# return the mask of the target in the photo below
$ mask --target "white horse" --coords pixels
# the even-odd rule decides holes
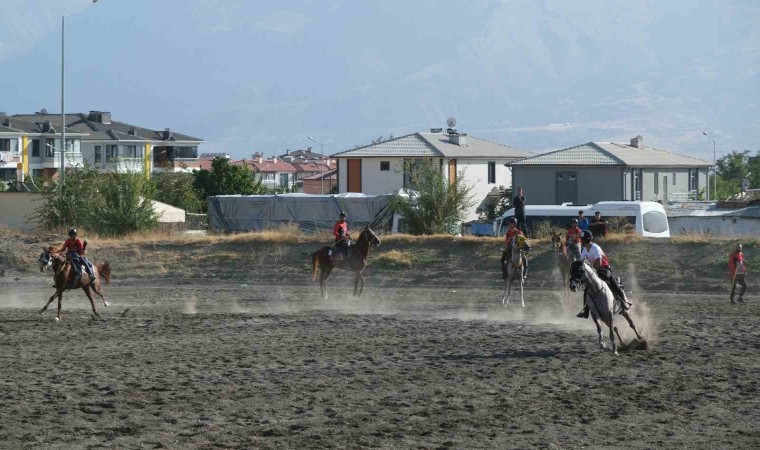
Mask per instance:
[[[614,322],[614,316],[619,313],[625,318],[635,333],[637,338],[643,341],[643,337],[638,332],[629,314],[615,298],[607,283],[603,281],[586,261],[576,261],[571,264],[570,273],[570,288],[574,293],[579,286],[585,286],[584,302],[588,307],[597,329],[600,348],[606,348],[602,335],[600,320],[609,328],[613,354],[618,355],[617,347],[614,337],[614,333],[618,336],[621,346],[625,346]]]
[[[523,257],[524,253],[522,249],[518,248],[516,244],[516,240],[513,240],[511,247],[512,250],[510,259],[504,262],[506,269],[502,268],[502,272],[506,272],[506,277],[504,280],[504,290],[502,300],[504,308],[508,305],[511,294],[512,285],[515,281],[519,281],[521,303],[524,308],[523,286],[524,282],[523,273]]]

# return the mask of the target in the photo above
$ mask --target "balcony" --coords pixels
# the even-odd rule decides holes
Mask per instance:
[[[83,156],[81,152],[69,151],[65,153],[64,158],[66,167],[74,167],[83,165]],[[55,151],[52,156],[47,155],[42,157],[42,168],[60,168],[60,151]]]
[[[2,151],[4,152],[0,152],[0,167],[9,168],[15,168],[18,163],[21,162],[21,155],[15,152],[8,152]]]
[[[107,161],[104,167],[106,170],[120,173],[137,172],[142,172],[144,169],[145,160],[141,157],[119,157],[115,159]]]

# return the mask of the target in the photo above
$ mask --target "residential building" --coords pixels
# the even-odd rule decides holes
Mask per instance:
[[[261,153],[254,153],[254,159],[246,160],[234,161],[233,164],[250,166],[265,187],[270,188],[282,188],[293,189],[295,185],[297,169],[294,165],[288,162],[279,160],[276,156],[266,161]]]
[[[319,195],[337,192],[337,170],[334,168],[328,171],[314,174],[300,178],[302,193]]]
[[[287,149],[285,154],[276,157],[281,160],[293,163],[306,163],[323,161],[329,159],[328,156],[320,153],[314,152],[311,147],[307,147],[307,149],[301,149],[293,151]]]
[[[56,176],[61,165],[61,129],[49,120],[40,120],[36,121],[0,114],[0,180],[5,181],[15,180],[21,182],[27,181],[30,175],[34,177],[52,177]],[[68,127],[64,160],[66,167],[73,167],[82,164],[81,140],[86,135]]]
[[[331,155],[337,160],[338,193],[359,192],[367,194],[377,194],[390,193],[406,188],[412,188],[409,175],[405,168],[411,163],[424,159],[431,159],[439,163],[448,180],[453,180],[463,172],[465,184],[472,186],[472,192],[475,205],[468,213],[467,220],[477,219],[480,212],[484,211],[487,197],[493,192],[498,191],[498,186],[511,186],[511,174],[504,164],[533,155],[533,153],[475,137],[450,129],[445,132],[441,129],[432,129],[430,133],[414,133]]]
[[[102,170],[121,172],[143,172],[147,174],[162,171],[182,171],[189,172],[199,167],[198,147],[204,140],[175,132],[169,128],[159,131],[112,120],[110,111],[91,111],[87,114],[65,114],[67,133],[74,133],[81,138],[81,158],[89,164]],[[34,114],[19,114],[12,117],[34,123],[47,123],[54,127],[59,127],[61,122],[61,114],[49,114],[44,110]]]
[[[600,142],[591,142],[518,160],[507,164],[512,170],[514,187],[522,187],[530,204],[561,204],[567,202],[575,204],[590,204],[602,201],[680,201],[698,198],[699,191],[707,188],[707,172],[712,164],[695,158],[644,146],[642,136],[637,136],[628,143]]]

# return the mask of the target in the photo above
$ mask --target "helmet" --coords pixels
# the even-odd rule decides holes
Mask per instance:
[[[343,211],[341,211],[339,215],[340,218],[344,218],[347,217],[346,213]]]
[[[517,225],[517,219],[514,217],[510,217],[507,222],[508,224],[512,224]]]
[[[72,237],[77,235],[77,232],[76,228],[69,229],[68,236]]]
[[[571,225],[576,225],[578,224],[578,220],[575,218],[574,217],[571,221]]]
[[[584,243],[588,243],[592,241],[593,239],[593,235],[591,231],[586,230],[581,233],[581,239]]]

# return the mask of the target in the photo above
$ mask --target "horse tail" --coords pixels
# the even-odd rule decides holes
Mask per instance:
[[[106,285],[110,285],[111,272],[111,268],[110,264],[107,262],[98,266],[98,271],[101,278],[105,281]]]
[[[312,263],[313,267],[312,274],[312,282],[316,281],[317,272],[318,268],[318,255],[321,250],[321,249],[311,254],[313,255],[312,256]]]

